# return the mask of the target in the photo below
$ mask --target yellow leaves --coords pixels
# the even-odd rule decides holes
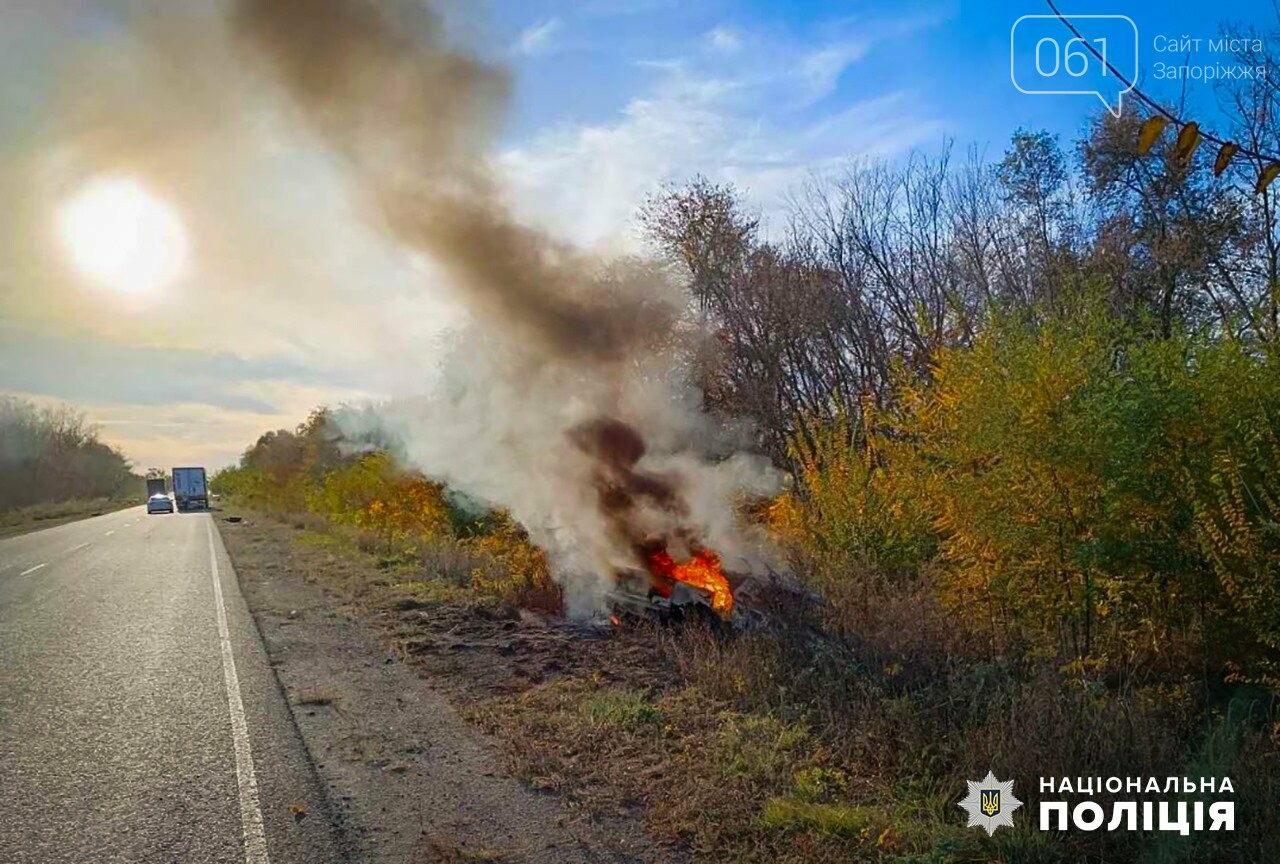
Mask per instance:
[[[1081,609],[1089,548],[1097,533],[1105,481],[1097,468],[1112,445],[1109,430],[1095,418],[1095,388],[1114,367],[1108,329],[1085,322],[1082,326],[996,327],[979,337],[969,350],[949,352],[938,360],[938,374],[895,419],[898,434],[878,482],[896,494],[895,505],[923,514],[936,533],[939,554],[931,571],[943,602],[969,626],[987,626],[993,603],[1027,627],[1052,629]]]
[[[1196,151],[1204,137],[1196,120],[1181,124],[1177,137],[1169,155],[1170,162],[1184,168],[1190,165]],[[1137,140],[1137,154],[1147,156],[1170,122],[1168,118],[1159,113],[1145,119],[1139,129]],[[1214,177],[1220,177],[1230,165],[1233,159],[1242,149],[1236,142],[1226,141],[1220,144],[1213,163],[1212,172]],[[1259,173],[1254,189],[1256,194],[1263,194],[1280,173],[1280,161],[1273,161],[1264,166]]]
[[[1240,147],[1233,142],[1225,142],[1220,148],[1214,162],[1213,171],[1213,176],[1218,177],[1225,171],[1235,154],[1239,151]]]
[[[503,514],[499,514],[497,526],[493,533],[464,539],[458,544],[477,559],[478,565],[471,572],[472,587],[509,601],[519,601],[522,595],[538,591],[555,590],[545,552],[532,544],[524,534]]]
[[[1074,650],[1090,651],[1084,636],[1119,626],[1124,639],[1153,638],[1200,615],[1228,621],[1258,643],[1280,647],[1280,435],[1273,420],[1280,411],[1280,359],[1229,341],[1200,339],[1134,340],[1101,313],[1097,320],[996,325],[967,348],[940,353],[932,380],[912,382],[910,391],[852,444],[844,432],[820,435],[816,455],[799,470],[800,484],[767,508],[767,523],[785,543],[829,573],[823,589],[834,602],[865,572],[893,573],[896,565],[922,574],[961,627],[1008,631],[1053,655],[1064,633],[1074,633]]]
[[[1140,155],[1146,155],[1151,149],[1162,133],[1168,122],[1166,118],[1158,114],[1150,117],[1144,121],[1139,131],[1137,148]]]
[[[1190,164],[1192,158],[1201,141],[1198,123],[1191,121],[1183,125],[1176,140],[1171,156],[1172,160],[1177,164],[1184,167]]]
[[[385,538],[398,540],[426,536],[442,536],[450,532],[450,512],[442,486],[397,468],[385,453],[373,453],[329,473],[308,496],[308,507],[340,523],[350,524],[378,534]]]
[[[918,488],[906,488],[923,476],[907,470],[889,471],[885,467],[914,459],[912,449],[888,434],[894,418],[869,416],[860,425],[846,417],[812,424],[812,445],[798,472],[797,488],[775,498],[764,511],[765,522],[781,543],[833,573],[848,574],[851,567],[875,566],[891,573],[921,564],[930,536],[927,514],[917,505],[924,492]]]
[[[764,511],[764,520],[773,535],[788,545],[797,546],[808,540],[809,530],[804,504],[796,492],[789,491],[781,494],[771,501]],[[808,476],[811,483],[819,478],[814,472]]]
[[[453,516],[443,485],[398,467],[386,453],[372,453],[330,472],[310,492],[307,506],[337,523],[355,526],[389,541],[400,542],[410,549],[441,544],[470,563],[469,588],[508,601],[528,600],[549,611],[559,605],[559,590],[552,581],[545,553],[531,543],[519,526],[502,511],[485,516],[486,533],[461,539],[454,534]]]
[[[1255,186],[1255,193],[1260,194],[1266,191],[1269,186],[1280,173],[1280,162],[1272,162],[1263,168]]]

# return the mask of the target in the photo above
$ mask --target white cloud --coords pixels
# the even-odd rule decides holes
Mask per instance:
[[[802,95],[803,101],[812,102],[820,100],[833,92],[846,69],[865,55],[869,46],[863,41],[848,41],[823,46],[802,56],[798,64],[799,75],[802,79],[807,92]]]
[[[738,31],[731,27],[722,24],[717,26],[708,32],[704,37],[707,44],[713,51],[725,54],[733,54],[739,51],[743,45],[743,37]]]
[[[546,54],[553,46],[554,40],[563,28],[563,23],[559,18],[551,17],[531,26],[520,33],[512,48],[513,53],[525,56],[537,56]]]
[[[834,93],[842,74],[868,52],[868,39],[843,39],[819,46],[785,43],[752,34],[739,35],[761,49],[728,55],[717,51],[645,62],[653,77],[646,91],[627,102],[609,123],[564,123],[500,154],[500,164],[508,176],[520,214],[581,244],[630,251],[638,242],[630,231],[638,205],[665,182],[682,182],[697,173],[744,188],[766,217],[780,214],[787,192],[812,170],[833,166],[856,156],[894,154],[940,135],[939,122],[923,114],[906,92],[871,93],[824,115],[815,109],[817,102]]]

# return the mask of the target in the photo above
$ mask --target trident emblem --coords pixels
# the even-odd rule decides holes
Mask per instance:
[[[984,814],[989,817],[993,817],[1000,811],[1001,803],[1001,791],[997,789],[995,790],[981,790],[981,809]]]

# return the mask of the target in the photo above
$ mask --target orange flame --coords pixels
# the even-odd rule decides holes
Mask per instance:
[[[699,550],[686,562],[677,563],[667,550],[661,549],[650,554],[648,561],[651,570],[660,577],[685,583],[708,592],[713,610],[722,616],[728,616],[733,606],[733,596],[729,583],[722,570],[719,556],[709,550]]]

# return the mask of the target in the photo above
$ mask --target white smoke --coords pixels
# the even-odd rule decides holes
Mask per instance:
[[[476,325],[457,335],[444,356],[439,385],[432,394],[398,400],[365,410],[337,412],[334,420],[349,439],[390,438],[407,464],[488,505],[504,507],[528,532],[532,541],[547,552],[553,573],[564,587],[570,614],[594,613],[619,569],[639,566],[634,549],[618,542],[601,507],[595,481],[596,461],[572,443],[571,431],[602,415],[616,418],[638,430],[650,448],[636,468],[646,472],[673,477],[689,512],[677,517],[660,510],[646,514],[652,530],[671,534],[677,526],[720,554],[727,569],[745,573],[764,572],[769,550],[763,539],[744,529],[734,505],[742,496],[757,497],[776,493],[781,477],[761,456],[733,449],[745,443],[745,431],[717,420],[703,410],[700,392],[688,382],[686,358],[677,351],[658,352],[621,366],[549,358],[521,348],[519,341]],[[672,553],[688,552],[673,542]]]

